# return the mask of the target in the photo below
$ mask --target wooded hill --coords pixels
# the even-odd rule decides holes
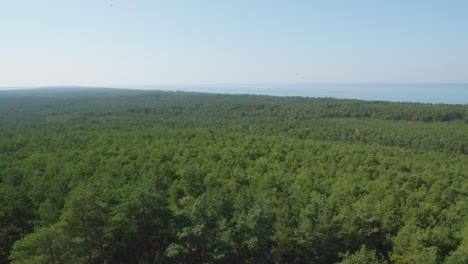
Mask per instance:
[[[468,263],[468,105],[421,104],[315,98],[209,94],[176,92],[70,88],[0,91],[0,263],[160,263]]]

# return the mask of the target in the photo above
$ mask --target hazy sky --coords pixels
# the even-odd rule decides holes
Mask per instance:
[[[401,0],[377,1],[373,0],[273,1],[248,0],[216,1],[199,1],[69,0],[0,0],[0,86],[84,85],[109,86],[164,84],[263,83],[286,83],[439,82],[468,82],[468,1],[464,0]]]

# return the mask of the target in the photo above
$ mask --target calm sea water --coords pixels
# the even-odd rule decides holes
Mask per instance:
[[[229,94],[257,94],[262,95],[285,96],[322,97],[327,97],[351,99],[391,101],[400,102],[441,103],[448,104],[468,104],[468,83],[460,84],[253,84],[231,85],[170,85],[122,86],[117,88],[124,88],[148,90],[183,91]],[[13,88],[0,87],[0,90],[9,89],[19,89]],[[22,87],[25,88],[34,88],[32,87]]]
[[[279,96],[327,97],[353,99],[393,101],[398,102],[444,103],[447,104],[468,104],[468,83],[466,84],[268,84],[262,85],[258,84],[250,85],[213,85],[169,86],[147,86],[139,88],[179,91],[189,91],[213,93],[242,94],[255,94]]]

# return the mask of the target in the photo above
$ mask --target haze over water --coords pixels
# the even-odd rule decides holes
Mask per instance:
[[[238,94],[254,94],[280,96],[330,97],[339,98],[369,100],[376,100],[402,102],[436,103],[453,104],[468,104],[468,84],[451,84],[263,84],[197,85],[152,86],[142,86],[133,88],[197,92]]]

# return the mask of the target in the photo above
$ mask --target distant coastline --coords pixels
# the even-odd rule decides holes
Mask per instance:
[[[378,100],[396,102],[409,102],[443,104],[468,104],[468,83],[435,83],[425,84],[421,83],[413,84],[371,84],[368,83],[364,84],[231,84],[209,85],[174,85],[134,86],[126,87],[135,89],[152,90],[179,91],[217,93],[238,94],[256,94],[261,95],[284,96],[321,97],[329,97],[343,99]]]
[[[342,99],[377,100],[383,101],[398,102],[432,103],[435,104],[468,104],[468,83],[433,83],[425,84],[421,83],[401,84],[374,84],[367,83],[363,84],[218,84],[176,85],[144,85],[110,86],[91,87],[81,86],[47,86],[35,87],[31,86],[13,87],[0,87],[0,90],[17,90],[43,88],[107,88],[149,90],[196,92],[228,94],[248,94],[278,96],[322,97],[328,97]]]

